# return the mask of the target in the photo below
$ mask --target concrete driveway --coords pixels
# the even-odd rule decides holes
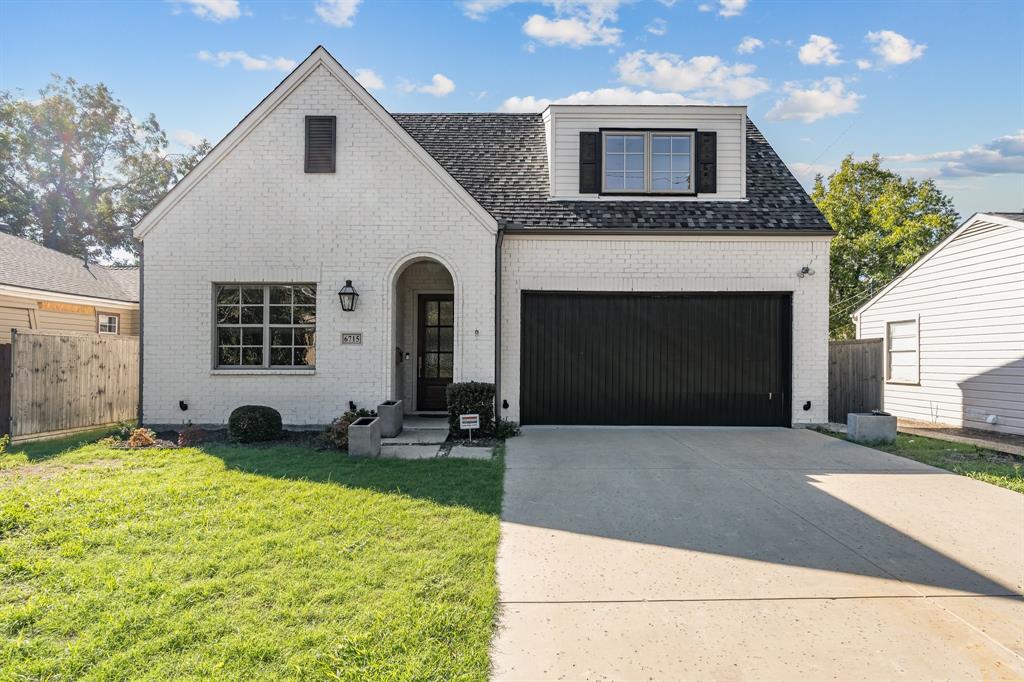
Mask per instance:
[[[496,680],[873,679],[1024,679],[1024,495],[808,431],[782,429],[533,427],[508,442],[498,575],[502,603],[499,628],[491,651]]]

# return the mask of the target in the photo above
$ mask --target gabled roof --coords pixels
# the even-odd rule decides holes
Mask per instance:
[[[636,201],[550,200],[544,123],[540,114],[431,114],[394,114],[394,118],[504,226],[531,229],[694,230],[727,231],[786,231],[831,234],[832,229],[805,191],[753,123],[746,121],[747,201]]]
[[[369,93],[341,65],[323,46],[319,46],[287,76],[251,111],[179,182],[143,218],[135,227],[134,235],[141,240],[159,223],[160,219],[198,183],[308,77],[319,67],[325,68],[418,160],[470,211],[484,227],[492,232],[496,230],[495,220],[438,162],[419,145]]]
[[[1019,229],[1024,229],[1024,213],[994,213],[975,213],[955,230],[895,278],[870,299],[855,310],[852,315],[855,320],[867,309],[942,250],[945,246],[953,241],[962,234],[979,223],[993,223]]]
[[[541,114],[390,114],[320,45],[224,138],[135,227],[135,236],[142,239],[160,219],[265,118],[316,68],[323,65],[488,229],[571,229],[708,231],[727,232],[773,232],[832,235],[832,229],[801,186],[752,122],[746,121],[746,200],[718,201],[635,201],[551,200],[548,196],[548,168],[544,126]]]
[[[87,268],[84,260],[46,247],[30,240],[0,232],[0,285],[101,299],[130,302],[139,302],[139,271],[137,267],[112,267],[89,263]]]

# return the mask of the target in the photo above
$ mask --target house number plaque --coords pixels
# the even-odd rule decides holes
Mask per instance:
[[[341,341],[342,345],[362,345],[362,332],[341,332]]]

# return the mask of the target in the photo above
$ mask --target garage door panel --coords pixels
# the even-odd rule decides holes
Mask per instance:
[[[789,425],[790,303],[787,294],[643,294],[523,292],[522,311],[522,420],[524,424],[650,424]]]

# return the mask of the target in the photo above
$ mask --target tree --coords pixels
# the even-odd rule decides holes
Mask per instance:
[[[205,155],[211,146],[205,139],[182,155],[167,155],[168,139],[152,114],[139,122],[104,84],[86,85],[55,75],[34,102],[0,91],[0,219],[14,233],[39,241],[47,246],[77,256],[109,256],[116,248],[135,253],[131,229],[146,212]]]
[[[833,339],[853,338],[855,330],[851,317],[853,311],[953,231],[960,221],[950,198],[937,188],[932,180],[903,179],[899,174],[882,168],[880,157],[876,154],[866,161],[855,161],[852,155],[845,157],[838,169],[825,180],[820,174],[816,177],[811,197],[837,233],[831,245],[830,334]]]

